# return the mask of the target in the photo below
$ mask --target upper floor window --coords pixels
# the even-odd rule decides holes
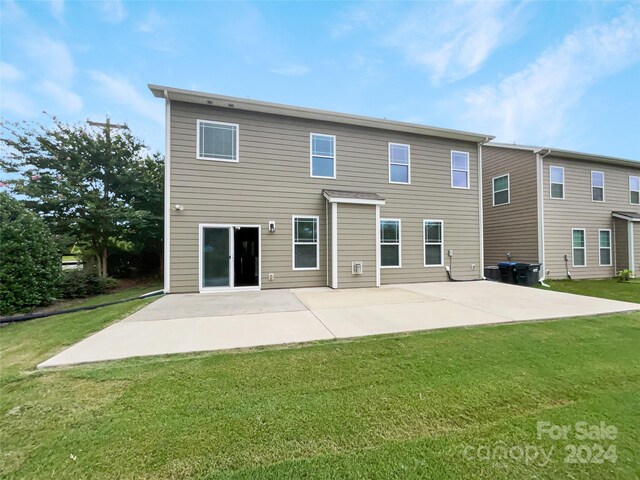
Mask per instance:
[[[318,224],[319,218],[316,216],[293,216],[293,270],[315,270],[319,268],[319,253]]]
[[[460,188],[469,189],[469,153],[456,151],[451,151],[451,186],[454,188]]]
[[[629,179],[630,201],[630,204],[640,205],[640,176],[630,176]]]
[[[401,221],[398,219],[380,219],[380,249],[381,267],[401,267],[401,252],[400,227]]]
[[[423,237],[424,235],[424,266],[440,266],[444,265],[443,260],[443,221],[439,220],[424,220]]]
[[[410,184],[410,146],[405,144],[389,143],[389,183],[397,183]]]
[[[509,174],[493,178],[493,205],[495,206],[502,205],[510,203],[510,178]]]
[[[549,166],[550,186],[550,197],[556,199],[565,199],[564,184],[564,167]]]
[[[603,172],[596,171],[592,171],[591,174],[592,200],[598,202],[604,202],[604,192],[605,178]]]
[[[311,133],[311,177],[336,178],[335,172],[336,168],[335,141],[336,137],[332,135],[315,134]]]
[[[197,159],[214,160],[232,162],[238,162],[239,140],[239,126],[235,124],[211,121],[197,120]]]

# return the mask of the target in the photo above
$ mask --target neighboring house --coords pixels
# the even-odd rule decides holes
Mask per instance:
[[[614,276],[618,271],[628,268],[640,274],[640,162],[635,161],[554,149],[492,143],[483,146],[484,224],[485,264],[490,265],[509,260],[543,264],[542,270],[548,278],[602,278]]]
[[[438,128],[150,85],[154,96],[166,99],[165,290],[172,293],[242,289],[308,287],[372,287],[384,284],[447,280],[446,266],[451,265],[454,278],[473,279],[482,278],[481,145],[493,137]]]

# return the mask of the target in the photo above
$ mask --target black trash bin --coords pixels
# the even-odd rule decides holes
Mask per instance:
[[[518,263],[514,266],[516,281],[517,284],[527,286],[532,286],[538,283],[541,264]]]
[[[496,281],[500,281],[500,271],[498,266],[486,266],[484,269],[484,275],[487,280]]]
[[[509,283],[516,284],[516,274],[515,267],[517,264],[517,262],[499,262],[498,266],[500,274],[500,281],[504,283]]]

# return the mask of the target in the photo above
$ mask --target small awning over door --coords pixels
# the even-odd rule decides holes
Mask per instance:
[[[381,205],[385,205],[385,199],[376,193],[335,190],[330,190],[324,189],[323,193],[326,199],[331,203],[349,203],[358,204]]]
[[[622,211],[612,211],[613,223],[613,228],[615,259],[614,267],[616,272],[627,268],[633,272],[635,277],[640,277],[640,213],[636,212]]]

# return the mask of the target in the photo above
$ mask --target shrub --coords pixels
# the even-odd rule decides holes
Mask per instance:
[[[103,293],[117,285],[117,280],[110,278],[106,278],[100,277],[94,269],[88,268],[83,269],[71,270],[63,271],[59,297],[64,299],[79,298],[95,295]]]
[[[629,282],[633,274],[633,272],[629,269],[626,269],[619,271],[617,277],[620,282]]]
[[[55,243],[48,228],[42,219],[25,208],[21,203],[4,192],[0,192],[0,315],[8,315],[29,310],[52,301],[55,297],[61,272],[60,256]]]

